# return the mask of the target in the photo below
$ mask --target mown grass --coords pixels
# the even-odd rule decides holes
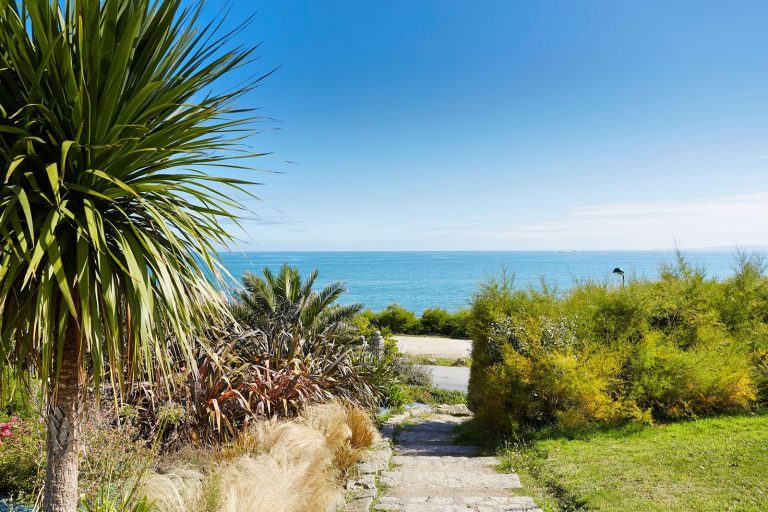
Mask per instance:
[[[544,510],[557,511],[585,510],[606,512],[635,510],[652,511],[760,511],[768,509],[768,481],[765,476],[768,465],[768,413],[755,416],[736,416],[712,418],[648,427],[633,426],[617,429],[608,429],[572,438],[562,437],[543,439],[509,448],[503,452],[501,470],[518,471],[525,486],[530,489]]]

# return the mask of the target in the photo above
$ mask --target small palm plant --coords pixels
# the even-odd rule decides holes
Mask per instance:
[[[9,367],[22,376],[34,371],[48,391],[48,456],[43,510],[71,512],[77,508],[80,422],[90,371],[96,387],[105,374],[121,385],[124,376],[167,374],[169,358],[180,354],[190,366],[195,364],[194,334],[210,316],[228,316],[227,308],[206,275],[219,275],[212,244],[225,244],[231,239],[220,219],[233,219],[240,209],[228,187],[240,188],[248,182],[206,174],[211,165],[230,166],[232,152],[253,157],[239,142],[253,117],[233,105],[257,80],[219,92],[220,79],[250,62],[253,48],[228,49],[233,33],[218,33],[219,22],[200,24],[200,7],[182,8],[182,0],[5,0],[0,3],[0,341],[0,375]]]
[[[236,318],[265,334],[268,354],[279,360],[290,360],[299,355],[309,354],[321,348],[317,344],[351,341],[357,332],[352,320],[362,309],[362,304],[339,305],[335,303],[346,290],[341,282],[333,282],[318,292],[312,290],[318,275],[316,269],[302,282],[298,269],[284,264],[276,275],[266,266],[261,277],[247,272],[243,277],[244,289],[237,294],[232,310]]]

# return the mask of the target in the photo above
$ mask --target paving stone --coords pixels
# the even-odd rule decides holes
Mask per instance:
[[[377,465],[370,462],[362,462],[357,464],[358,473],[362,475],[373,474],[377,473],[378,469]]]
[[[440,455],[447,456],[465,456],[474,455],[479,452],[479,448],[472,446],[450,445],[424,444],[415,444],[411,445],[400,445],[396,446],[396,452],[405,455],[413,455],[436,456]]]
[[[444,405],[439,405],[436,409],[439,413],[448,415],[457,416],[471,416],[472,414],[468,407],[464,404],[448,405],[442,404]]]

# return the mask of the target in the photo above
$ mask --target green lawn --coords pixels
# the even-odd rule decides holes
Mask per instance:
[[[723,417],[651,427],[619,429],[597,433],[577,439],[552,438],[540,440],[522,448],[507,450],[502,457],[502,468],[520,472],[523,483],[546,510],[645,511],[768,511],[768,413],[757,416]]]

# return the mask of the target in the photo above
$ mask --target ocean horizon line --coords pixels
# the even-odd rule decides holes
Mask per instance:
[[[304,249],[268,250],[246,249],[218,250],[214,252],[218,254],[254,253],[265,254],[296,253],[422,253],[640,253],[659,252],[674,253],[678,252],[682,254],[698,252],[768,252],[768,245],[764,246],[731,246],[684,248],[625,249],[444,249],[398,249],[394,250],[378,249],[346,249],[342,250],[322,249]]]

